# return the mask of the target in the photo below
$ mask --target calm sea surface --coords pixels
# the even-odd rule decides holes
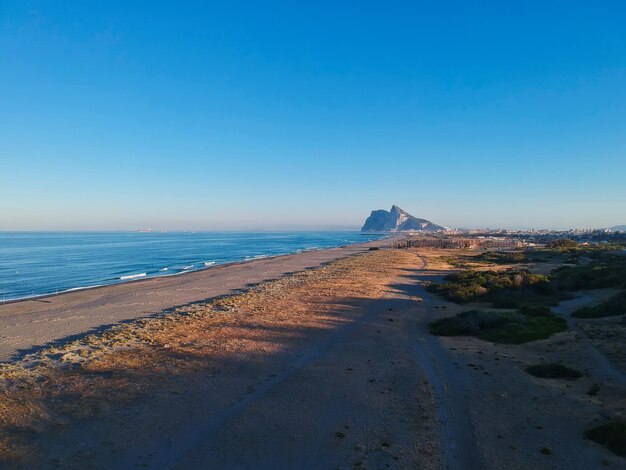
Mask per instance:
[[[344,232],[218,233],[200,232],[196,233],[87,232],[0,232],[0,302],[34,296],[99,285],[112,284],[150,277],[179,274],[225,263],[331,247],[335,247],[377,239],[380,235],[364,235],[359,232]]]

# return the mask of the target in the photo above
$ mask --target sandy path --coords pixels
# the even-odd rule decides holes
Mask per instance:
[[[586,334],[578,327],[576,319],[570,314],[580,308],[590,304],[594,301],[594,297],[590,295],[584,295],[570,300],[562,302],[556,307],[552,309],[555,313],[562,315],[567,319],[569,327],[579,335],[581,341],[590,357],[594,360],[595,366],[592,370],[593,375],[600,380],[605,380],[617,384],[626,385],[626,376],[614,367],[605,355],[600,352]]]
[[[357,318],[337,328],[304,351],[299,351],[290,358],[288,367],[240,401],[198,426],[193,426],[170,442],[159,442],[147,452],[143,449],[122,458],[118,463],[121,467],[140,463],[157,468],[201,468],[210,462],[213,468],[266,468],[270,469],[363,467],[370,468],[437,468],[438,456],[420,455],[418,451],[420,429],[428,401],[419,365],[411,354],[410,313],[410,300],[388,295],[382,299],[362,305],[362,312]],[[152,459],[140,459],[147,454],[153,455]]]
[[[429,333],[428,323],[434,319],[433,310],[433,300],[423,287],[416,283],[407,284],[409,295],[422,300],[417,309],[420,320],[418,324],[414,349],[420,365],[426,376],[433,394],[438,417],[443,461],[443,468],[452,469],[478,469],[483,468],[476,442],[475,431],[470,419],[467,398],[467,392],[470,385],[466,372],[457,370],[451,357],[438,338]],[[419,272],[428,269],[428,263],[423,257],[416,255],[420,261],[415,279],[423,279]]]
[[[121,321],[141,317],[175,307],[217,296],[229,294],[253,284],[280,277],[286,273],[298,271],[366,251],[371,246],[386,246],[390,240],[379,240],[374,242],[283,256],[221,266],[201,271],[175,276],[157,278],[79,291],[75,291],[47,297],[0,305],[0,361],[6,361],[15,353]]]
[[[432,316],[432,302],[429,295],[414,281],[428,265],[418,256],[416,266],[396,279],[390,292],[379,300],[361,305],[362,313],[352,321],[342,325],[303,351],[299,351],[288,360],[288,367],[261,384],[255,391],[205,421],[195,422],[187,430],[121,456],[114,466],[146,465],[150,468],[200,468],[209,462],[216,468],[340,468],[344,465],[371,468],[422,468],[477,469],[482,467],[473,427],[470,420],[466,395],[468,385],[467,374],[457,369],[437,338],[428,333],[427,325]],[[416,446],[416,438],[426,430],[439,434],[442,442],[441,457],[432,454],[426,462]],[[419,406],[433,405],[437,413],[433,416]],[[434,395],[434,404],[426,397]],[[424,395],[416,402],[417,393]]]

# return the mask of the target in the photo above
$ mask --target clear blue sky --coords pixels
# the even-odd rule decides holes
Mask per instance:
[[[397,204],[414,214],[448,226],[533,227],[597,227],[626,223],[626,3],[622,1],[408,1],[223,2],[53,1],[0,0],[0,229],[134,229],[138,227],[212,229],[359,226],[371,210]]]

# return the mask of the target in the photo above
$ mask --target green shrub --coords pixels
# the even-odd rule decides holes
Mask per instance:
[[[540,305],[524,305],[519,308],[520,313],[528,316],[535,317],[549,317],[553,315],[552,310],[548,307]]]
[[[471,261],[476,262],[485,262],[497,264],[507,264],[522,263],[528,261],[526,254],[521,252],[487,252],[478,255],[471,258]]]
[[[559,239],[548,243],[545,247],[550,248],[564,249],[578,247],[579,245],[580,244],[575,241],[570,239]]]
[[[520,299],[511,295],[504,294],[502,295],[493,296],[491,304],[492,303],[493,308],[513,309],[520,307],[521,303]]]
[[[468,270],[446,276],[443,283],[429,286],[429,291],[440,294],[448,300],[459,303],[465,303],[478,300],[489,300],[507,295],[512,291],[523,290],[539,293],[547,293],[551,290],[549,278],[545,275],[533,274],[523,270],[487,271]]]
[[[482,339],[496,343],[519,344],[535,340],[546,339],[555,333],[567,330],[567,323],[564,318],[551,313],[547,316],[531,316],[518,312],[493,312],[472,310],[472,311],[463,312],[455,316],[437,320],[430,324],[431,333],[440,336],[476,336]]]
[[[533,289],[524,288],[517,290],[507,290],[491,294],[484,297],[480,300],[490,301],[493,308],[503,308],[512,309],[521,308],[525,306],[557,306],[563,300],[569,298],[568,294],[562,291],[558,291],[544,294]]]
[[[626,256],[608,256],[600,260],[583,265],[568,267],[560,267],[553,271],[553,279],[560,289],[567,290],[598,289],[602,288],[619,287],[626,288]]]
[[[431,332],[436,335],[443,336],[478,336],[484,330],[497,327],[509,321],[505,313],[493,312],[486,312],[475,310],[463,312],[453,317],[444,318],[435,321],[430,324]]]
[[[622,421],[604,424],[588,430],[585,433],[585,437],[606,447],[617,455],[626,456],[626,422]]]
[[[546,318],[540,317],[528,317],[526,322],[521,323],[511,322],[504,325],[502,327],[486,331],[479,336],[482,339],[496,343],[513,344],[519,344],[542,339],[546,339],[556,333],[567,330],[567,321],[562,317],[556,316]]]
[[[574,380],[580,378],[583,374],[576,370],[560,364],[554,363],[548,364],[539,364],[530,366],[525,370],[531,375],[541,378],[556,378]]]
[[[595,318],[620,315],[626,313],[626,291],[623,291],[605,302],[593,307],[587,307],[576,310],[572,314],[573,317],[582,318]]]

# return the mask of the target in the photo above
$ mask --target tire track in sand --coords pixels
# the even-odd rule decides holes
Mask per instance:
[[[436,337],[430,334],[428,324],[433,318],[432,299],[423,287],[415,283],[410,286],[409,291],[412,296],[420,297],[422,301],[417,309],[423,316],[423,320],[419,324],[414,349],[415,354],[430,385],[435,403],[440,433],[443,465],[447,469],[457,469],[461,468],[470,470],[483,468],[473,426],[471,422],[465,391],[469,386],[469,378],[465,372],[456,368],[447,352]],[[421,260],[421,265],[418,269],[423,270],[427,269],[427,262],[423,257],[416,255]]]

